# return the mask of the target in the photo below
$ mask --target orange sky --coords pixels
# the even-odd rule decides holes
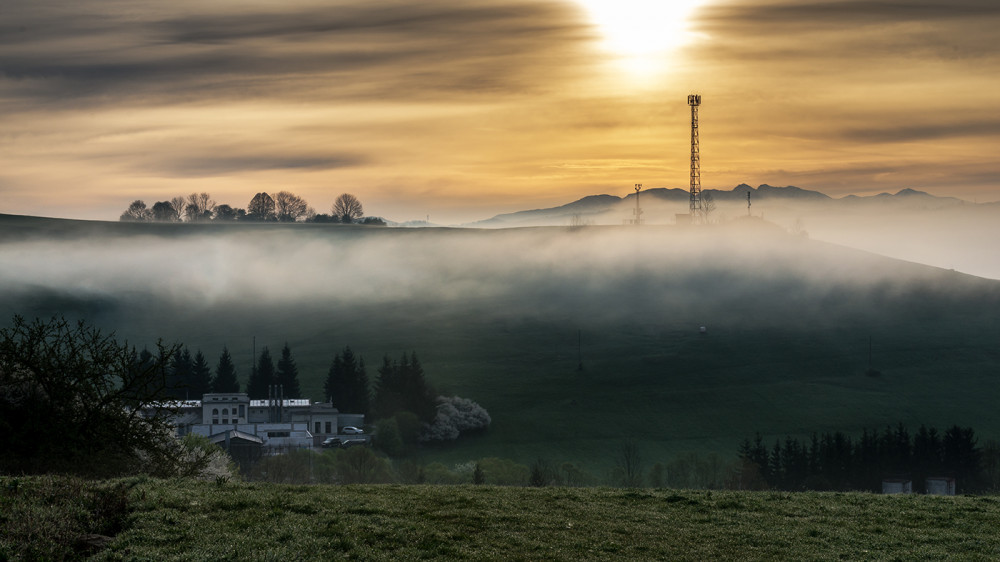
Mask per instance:
[[[701,93],[703,188],[729,189],[739,183],[795,185],[837,196],[913,188],[982,202],[1000,200],[1000,176],[996,155],[1000,139],[1000,5],[993,0],[691,2],[680,12],[661,11],[643,0],[478,0],[377,1],[91,0],[87,2],[22,2],[5,8],[0,24],[0,212],[114,220],[134,198],[152,202],[208,190],[217,202],[243,207],[257,191],[291,190],[325,213],[339,193],[355,193],[368,213],[399,221],[426,218],[445,225],[486,218],[499,213],[562,204],[593,193],[628,194],[635,182],[648,187],[687,187],[689,93]]]

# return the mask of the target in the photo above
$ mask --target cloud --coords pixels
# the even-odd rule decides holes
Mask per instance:
[[[777,61],[793,61],[804,58],[851,59],[855,65],[870,66],[880,57],[889,55],[913,59],[935,57],[950,59],[996,57],[998,52],[988,30],[1000,23],[1000,4],[987,0],[962,0],[951,2],[909,0],[872,2],[852,1],[809,1],[765,3],[743,2],[709,7],[702,10],[698,25],[701,30],[712,35],[728,57],[747,59],[771,58]],[[875,61],[857,57],[874,57]]]
[[[989,118],[977,120],[967,120],[945,123],[924,123],[885,127],[873,127],[857,129],[848,129],[840,132],[843,139],[855,141],[878,142],[914,142],[972,136],[1000,136],[1000,118]]]
[[[156,159],[151,162],[140,163],[136,165],[137,170],[158,172],[171,177],[201,177],[267,170],[323,170],[356,166],[364,163],[364,158],[353,155],[346,155],[330,157],[312,157],[298,156],[282,157],[270,155],[208,155],[206,156],[190,156],[175,158]]]
[[[430,2],[339,2],[335,4],[283,4],[279,9],[239,6],[235,13],[221,11],[218,3],[205,6],[186,4],[171,12],[151,8],[130,10],[118,16],[116,2],[92,2],[83,7],[66,6],[63,10],[22,5],[0,31],[0,76],[0,93],[9,98],[41,98],[51,102],[99,104],[117,103],[150,104],[231,98],[334,99],[409,99],[433,96],[451,98],[500,93],[515,93],[537,88],[544,76],[553,77],[572,64],[575,46],[583,37],[580,26],[567,17],[565,5],[555,2],[469,3],[441,0]]]

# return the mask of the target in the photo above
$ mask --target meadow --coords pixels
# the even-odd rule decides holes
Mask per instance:
[[[610,560],[662,559],[679,560],[749,559],[830,560],[994,559],[1000,552],[1000,501],[994,497],[884,496],[860,493],[799,493],[581,488],[513,488],[482,486],[300,486],[135,478],[92,483],[51,476],[0,480],[0,559],[33,558],[64,559],[92,553],[83,545],[97,533],[114,535],[93,560],[298,560],[358,558],[372,560],[429,559]]]
[[[759,220],[708,230],[603,227],[483,230],[366,228],[335,225],[171,225],[98,223],[7,217],[0,221],[0,259],[3,263],[0,314],[87,319],[142,348],[162,338],[203,350],[213,364],[226,344],[245,383],[253,348],[291,346],[305,396],[322,401],[322,383],[334,354],[348,345],[365,358],[371,378],[383,355],[415,351],[438,392],[474,399],[492,414],[491,430],[448,447],[424,449],[420,460],[453,464],[486,457],[504,457],[527,465],[538,459],[575,462],[599,475],[614,464],[621,439],[634,437],[647,467],[685,450],[732,456],[742,441],[760,431],[766,440],[829,431],[859,432],[895,424],[974,427],[982,440],[1000,436],[994,397],[999,395],[1000,326],[993,321],[1000,302],[1000,282],[891,259],[786,234]]]

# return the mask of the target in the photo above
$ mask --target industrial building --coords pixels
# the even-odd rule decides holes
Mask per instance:
[[[265,453],[296,448],[319,447],[326,438],[339,436],[342,428],[350,426],[359,428],[364,426],[364,414],[340,413],[331,403],[314,403],[307,399],[286,399],[280,396],[280,391],[275,391],[270,399],[252,401],[246,393],[206,393],[201,400],[188,400],[169,404],[176,412],[170,422],[179,437],[189,434],[202,435],[214,440],[223,435],[251,436],[260,440]],[[369,441],[369,435],[351,435],[351,441]],[[154,409],[149,408],[146,415],[152,415]]]

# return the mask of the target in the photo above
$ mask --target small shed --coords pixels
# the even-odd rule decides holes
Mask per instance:
[[[255,435],[232,429],[208,437],[211,442],[221,447],[230,455],[243,474],[248,474],[250,469],[262,456],[263,439]]]
[[[925,487],[927,495],[940,495],[953,496],[955,495],[956,485],[955,479],[950,477],[928,477],[925,481]]]
[[[912,481],[908,479],[884,479],[882,482],[882,494],[908,494],[912,493]]]

